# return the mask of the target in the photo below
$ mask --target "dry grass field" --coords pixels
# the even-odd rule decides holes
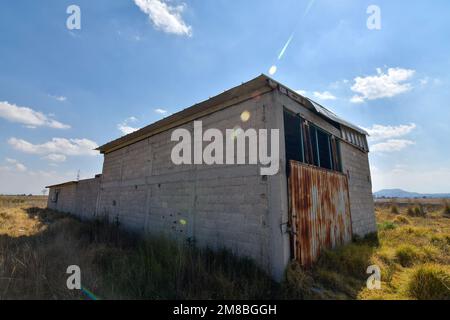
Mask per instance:
[[[450,299],[450,207],[441,200],[382,200],[375,205],[379,229],[378,235],[356,240],[352,243],[337,250],[324,252],[313,270],[303,270],[294,263],[288,269],[285,281],[281,284],[274,283],[249,260],[237,258],[225,251],[216,253],[173,242],[162,237],[140,238],[126,233],[116,226],[101,221],[81,222],[71,217],[45,209],[46,197],[0,197],[0,299],[235,299]],[[66,270],[69,265],[79,265],[81,269],[83,291],[69,291],[66,286],[67,275]],[[381,267],[381,290],[366,289],[367,267],[374,264]]]

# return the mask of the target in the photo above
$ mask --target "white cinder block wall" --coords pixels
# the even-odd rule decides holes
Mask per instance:
[[[367,153],[342,140],[341,145],[341,156],[343,164],[343,172],[348,175],[349,191],[353,233],[359,236],[363,236],[377,231],[376,222],[374,212],[374,205],[372,191],[371,175],[370,171],[368,155]]]
[[[56,188],[51,188],[49,194],[47,206],[51,209],[66,213],[75,213],[75,209],[77,189],[76,183],[72,183]],[[54,197],[57,190],[59,193],[57,202],[53,202]]]

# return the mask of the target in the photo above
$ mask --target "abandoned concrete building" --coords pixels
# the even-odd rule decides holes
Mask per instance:
[[[311,265],[323,248],[330,248],[350,242],[354,235],[363,236],[376,231],[368,155],[367,132],[340,118],[324,107],[266,76],[261,76],[97,148],[104,155],[103,172],[92,179],[71,182],[50,186],[48,208],[73,214],[83,219],[105,216],[112,220],[118,220],[124,228],[143,233],[163,233],[177,238],[193,240],[198,246],[229,249],[241,256],[248,256],[277,279],[281,279],[288,262],[295,258],[304,266]],[[181,128],[194,132],[194,121],[202,121],[203,129],[216,128],[223,132],[228,129],[279,129],[279,171],[272,175],[260,175],[261,164],[174,164],[171,158],[172,149],[178,143],[170,138],[174,129]]]

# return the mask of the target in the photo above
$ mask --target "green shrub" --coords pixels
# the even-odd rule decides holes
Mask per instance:
[[[377,224],[378,228],[378,230],[382,231],[385,230],[392,230],[396,228],[397,226],[396,224],[390,221],[384,221],[383,223]]]
[[[417,268],[411,275],[407,285],[407,292],[410,297],[420,300],[450,300],[450,272],[448,269],[438,265],[425,265]]]

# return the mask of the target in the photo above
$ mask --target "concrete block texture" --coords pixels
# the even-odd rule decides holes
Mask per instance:
[[[370,168],[369,163],[368,154],[348,143],[342,141],[341,146],[341,155],[343,166],[343,172],[348,176],[350,205],[351,207],[352,225],[353,233],[359,236],[363,236],[377,231],[374,209]]]
[[[104,164],[96,211],[97,215],[107,215],[112,219],[116,219],[126,228],[145,233],[164,233],[175,238],[192,240],[200,246],[216,249],[227,248],[239,255],[254,259],[265,270],[271,271],[270,230],[268,180],[260,175],[259,165],[208,165],[204,164],[176,165],[171,160],[172,149],[178,142],[171,142],[172,129],[150,137],[121,149],[105,154]],[[271,94],[267,94],[246,101],[198,119],[202,121],[203,132],[210,128],[219,129],[225,137],[225,129],[240,128],[244,130],[249,128],[258,129],[266,129],[265,106],[272,102]],[[181,126],[193,135],[194,126],[192,122]],[[246,122],[241,119],[242,112],[248,112],[251,116]],[[203,148],[210,143],[203,141]]]

